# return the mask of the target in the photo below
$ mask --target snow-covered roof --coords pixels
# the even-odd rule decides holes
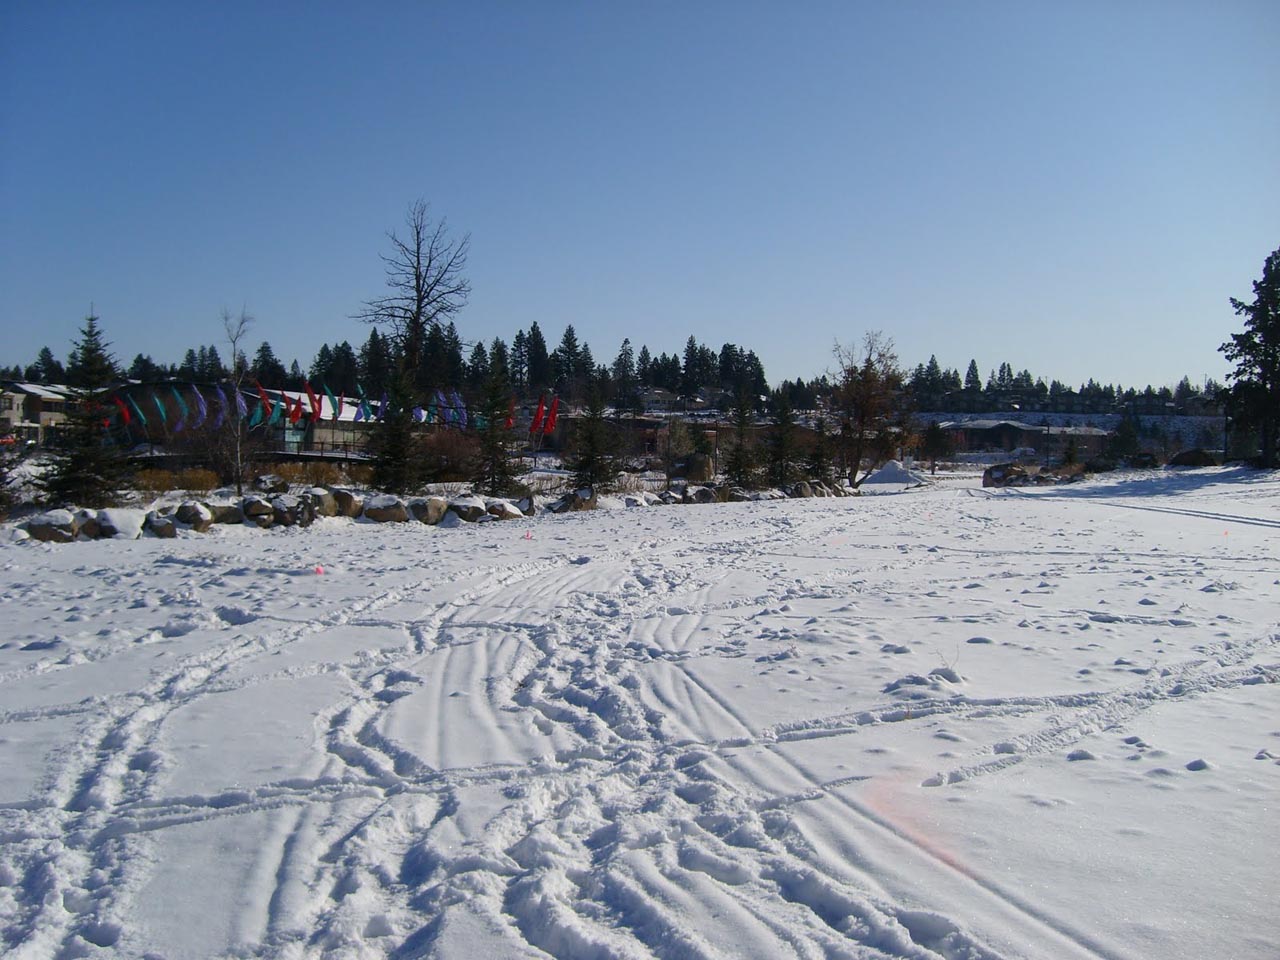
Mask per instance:
[[[4,388],[10,392],[20,392],[44,399],[61,401],[66,399],[70,388],[60,385],[46,385],[23,382],[11,382]]]

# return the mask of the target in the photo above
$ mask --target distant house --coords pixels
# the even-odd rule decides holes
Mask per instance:
[[[1083,459],[1102,453],[1110,434],[1107,430],[1089,426],[1053,426],[1035,425],[1012,420],[974,420],[946,422],[939,425],[953,436],[959,451],[998,451],[1033,450],[1042,457],[1060,457],[1074,440],[1077,455]]]
[[[69,404],[67,387],[59,385],[45,385],[16,381],[2,381],[0,385],[0,434],[11,435],[20,440],[43,444],[51,437],[66,420]]]
[[[1021,448],[1036,448],[1046,428],[1010,420],[981,419],[968,421],[941,423],[941,427],[951,433],[956,441],[957,449],[965,451],[1010,451]]]

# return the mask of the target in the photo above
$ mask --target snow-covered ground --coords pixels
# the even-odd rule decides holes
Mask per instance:
[[[984,491],[971,479],[888,496],[620,510],[450,528],[325,520],[306,531],[224,527],[172,540],[0,544],[0,950],[10,957],[512,957],[1275,958],[1280,940],[1280,860],[1274,847],[1280,784],[1280,476],[1221,469],[1120,476],[1059,488]]]

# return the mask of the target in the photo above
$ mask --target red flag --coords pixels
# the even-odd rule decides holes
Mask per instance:
[[[508,417],[506,418],[505,425],[505,429],[512,429],[514,425],[516,401],[514,395],[510,402]]]
[[[549,411],[547,415],[545,424],[543,430],[544,434],[550,434],[554,429],[557,416],[559,401],[559,397],[554,397]]]
[[[131,414],[119,396],[113,398],[115,403],[119,409],[121,414],[123,425],[128,426],[131,422]]]
[[[286,405],[289,409],[289,419],[290,423],[296,425],[303,415],[302,402],[300,396],[296,401],[296,405],[290,407],[288,398],[286,396]]]
[[[304,381],[304,384],[311,408],[311,420],[314,422],[320,418],[322,409],[321,402],[309,382]]]
[[[540,395],[539,402],[530,429],[530,433],[537,433],[541,429],[544,416],[544,396]]]
[[[256,381],[262,406],[263,417],[268,416],[272,411],[273,405],[265,391],[260,383]]]

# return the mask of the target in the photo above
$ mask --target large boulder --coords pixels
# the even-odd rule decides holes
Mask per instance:
[[[729,489],[727,496],[730,502],[747,502],[759,498],[751,492],[736,486]]]
[[[71,511],[63,509],[56,509],[32,518],[26,522],[26,530],[33,539],[43,542],[64,543],[72,542],[76,536],[75,518]]]
[[[493,498],[485,501],[486,505],[486,512],[499,520],[524,519],[524,514],[515,504],[508,500],[500,498]]]
[[[464,495],[451,498],[448,503],[448,510],[456,515],[465,522],[475,522],[487,515],[487,506],[483,499],[474,495]]]
[[[146,516],[145,512],[139,509],[121,508],[109,508],[98,511],[99,536],[103,538],[124,539],[138,539],[142,533]]]
[[[1028,475],[1026,470],[1017,464],[1009,463],[1003,463],[990,466],[984,470],[982,481],[982,487],[1002,487],[1010,485],[1019,485],[1025,483]]]
[[[97,539],[100,535],[100,526],[97,511],[86,508],[75,511],[73,518],[77,538],[86,540]]]
[[[190,527],[197,532],[206,532],[214,522],[212,510],[205,504],[195,501],[185,501],[178,508],[174,516],[178,522]]]
[[[409,513],[405,503],[394,495],[385,494],[372,497],[364,503],[363,516],[370,521],[381,523],[388,522],[407,522],[409,518]]]
[[[315,516],[322,517],[335,517],[338,512],[337,503],[333,493],[324,487],[311,487],[304,496],[311,502]]]
[[[1195,467],[1216,466],[1219,462],[1218,456],[1208,450],[1200,449],[1193,449],[1179,452],[1169,459],[1168,465],[1172,467]]]
[[[243,522],[245,518],[240,503],[230,504],[206,504],[211,513],[213,524],[238,524]]]
[[[170,539],[177,537],[177,523],[172,515],[162,514],[156,511],[151,511],[147,514],[143,529],[158,538]]]
[[[678,493],[672,490],[666,490],[657,495],[660,502],[665,505],[680,504],[684,502],[683,497]]]
[[[273,521],[276,526],[293,526],[306,527],[311,525],[315,518],[315,510],[312,500],[308,497],[298,497],[286,494],[282,494],[272,498]]]
[[[289,483],[278,475],[272,474],[264,474],[255,478],[253,482],[253,488],[261,493],[272,494],[288,493]]]
[[[444,517],[448,507],[448,502],[445,498],[438,496],[412,498],[407,505],[410,512],[417,521],[430,525],[438,525]]]
[[[686,488],[684,495],[684,503],[689,504],[710,504],[717,502],[717,496],[716,491],[712,488],[704,486],[692,486]]]
[[[548,509],[557,514],[598,509],[598,497],[594,489],[589,487],[584,487],[563,496],[549,505]]]
[[[806,481],[798,481],[791,489],[791,496],[794,498],[811,498],[815,496],[815,489]]]
[[[336,488],[332,490],[338,516],[355,519],[362,514],[363,504],[361,497],[352,491],[342,488]]]
[[[274,524],[274,509],[269,501],[262,497],[251,495],[245,497],[241,504],[241,508],[245,522],[254,524],[261,528],[268,528]]]

